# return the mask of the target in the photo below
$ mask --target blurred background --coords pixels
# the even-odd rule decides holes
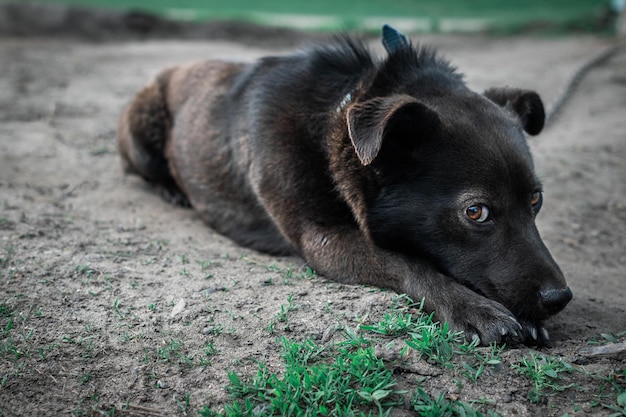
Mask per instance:
[[[516,1],[494,0],[317,0],[267,0],[263,1],[249,0],[66,0],[12,1],[0,0],[4,10],[0,20],[0,29],[19,24],[26,25],[46,18],[45,13],[53,14],[68,7],[122,13],[179,22],[238,21],[273,27],[282,27],[321,31],[347,30],[365,32],[379,30],[382,23],[388,23],[406,32],[496,32],[500,33],[533,32],[557,33],[570,32],[610,32],[615,30],[617,17],[624,6],[624,0],[534,0]],[[30,11],[24,12],[20,6],[28,6]]]

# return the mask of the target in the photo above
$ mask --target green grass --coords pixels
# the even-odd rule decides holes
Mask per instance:
[[[604,0],[530,0],[523,2],[509,2],[498,0],[452,0],[443,2],[435,0],[396,0],[392,1],[378,0],[369,1],[347,0],[339,2],[331,0],[308,1],[270,0],[262,2],[251,0],[232,0],[227,2],[214,0],[62,0],[62,3],[85,6],[95,6],[120,9],[135,9],[147,11],[168,17],[191,20],[230,19],[240,19],[256,21],[262,23],[281,23],[297,27],[310,26],[323,29],[354,28],[362,28],[369,25],[368,19],[381,19],[373,23],[377,26],[386,19],[392,22],[396,19],[401,24],[410,24],[412,20],[425,20],[431,23],[431,30],[441,28],[441,19],[484,19],[494,26],[504,28],[541,21],[556,24],[581,21],[587,18],[601,15],[610,3]],[[312,22],[299,18],[292,18],[293,16],[326,17]],[[288,19],[273,20],[277,16],[286,16]]]
[[[609,417],[622,417],[626,416],[626,368],[624,369],[611,371],[608,375],[600,375],[592,373],[586,374],[599,382],[599,387],[596,393],[596,399],[591,402],[592,407],[600,407],[612,411]]]
[[[277,323],[284,323],[284,330],[287,331],[289,330],[289,326],[288,322],[289,318],[289,314],[293,311],[297,310],[298,307],[293,303],[293,294],[289,294],[286,305],[281,305],[278,313],[273,317],[268,326],[267,329],[270,334],[273,334],[275,331],[275,327]]]
[[[533,387],[528,394],[528,398],[534,403],[538,403],[544,394],[562,391],[572,386],[570,385],[561,385],[560,381],[563,373],[573,372],[573,366],[561,359],[545,355],[539,353],[531,352],[530,357],[525,357],[518,363],[512,365],[513,369],[517,370],[520,374],[529,377],[533,383]]]
[[[455,416],[464,417],[480,417],[484,414],[477,410],[470,404],[460,401],[453,400],[455,401],[446,400],[443,394],[440,394],[437,398],[433,398],[426,393],[419,387],[411,402],[413,410],[417,412],[419,416],[430,417],[451,417]],[[492,413],[489,415],[496,415],[498,414]]]
[[[4,248],[3,252],[0,257],[0,268],[4,269],[4,268],[8,266],[12,256],[14,252],[14,248],[13,245],[9,244]]]
[[[428,359],[445,366],[449,365],[452,358],[459,350],[461,346],[465,346],[466,353],[473,350],[470,345],[465,344],[465,338],[462,332],[450,331],[447,323],[440,324],[434,321],[432,314],[413,314],[412,310],[421,312],[422,305],[414,305],[409,301],[403,306],[398,306],[390,312],[385,314],[380,322],[370,325],[361,325],[360,329],[378,334],[395,337],[405,335],[410,336],[405,342],[408,348],[412,349]]]
[[[348,348],[330,349],[308,340],[299,343],[282,338],[283,358],[286,365],[285,370],[281,375],[271,373],[264,365],[260,365],[257,373],[250,382],[243,381],[236,372],[230,372],[228,376],[230,383],[228,390],[235,400],[224,408],[223,414],[206,408],[199,413],[204,416],[221,415],[301,415],[305,416],[322,415],[334,415],[341,416],[354,415],[355,410],[361,407],[369,407],[375,409],[379,415],[384,415],[386,410],[393,405],[398,405],[397,394],[404,393],[396,389],[396,383],[391,371],[385,367],[383,361],[375,356],[373,347],[353,349]]]
[[[343,337],[320,343],[309,339],[293,340],[283,337],[276,342],[282,347],[282,368],[270,370],[267,364],[257,362],[257,373],[251,376],[242,374],[235,370],[228,372],[230,400],[218,409],[206,406],[196,412],[201,416],[278,416],[283,415],[306,416],[386,416],[394,409],[408,406],[420,416],[497,416],[493,409],[494,399],[485,398],[460,400],[441,393],[432,394],[423,384],[427,377],[413,381],[408,390],[400,386],[395,377],[394,368],[408,361],[425,360],[463,378],[473,384],[480,384],[484,374],[494,375],[504,369],[513,370],[533,383],[527,401],[532,404],[570,388],[578,388],[570,381],[600,383],[597,400],[591,403],[592,407],[609,411],[611,416],[626,416],[626,370],[614,371],[609,375],[595,375],[555,357],[533,351],[511,365],[501,359],[506,346],[477,347],[475,343],[468,343],[461,333],[450,331],[447,326],[433,321],[432,315],[422,313],[421,304],[414,304],[405,295],[394,298],[391,309],[378,320],[365,324],[366,318],[354,318],[361,324],[355,329],[343,325]],[[288,321],[292,301],[289,297],[287,305],[282,305],[273,322]],[[381,346],[392,347],[399,343],[405,345],[395,357],[377,351]],[[462,379],[456,379],[457,386],[462,387]]]
[[[298,340],[281,338],[276,342],[282,350],[280,366],[257,362],[251,374],[238,366],[227,374],[230,399],[216,408],[202,405],[206,398],[192,402],[189,392],[169,394],[183,415],[208,416],[258,416],[285,415],[386,416],[394,410],[409,409],[421,416],[496,416],[494,398],[473,398],[466,394],[456,397],[434,390],[428,377],[399,381],[398,370],[415,361],[426,360],[448,375],[460,388],[466,382],[477,385],[493,383],[496,373],[519,374],[514,381],[526,378],[533,384],[527,399],[517,398],[532,408],[531,404],[562,401],[571,394],[578,395],[579,383],[593,390],[582,394],[582,398],[596,398],[588,403],[591,411],[617,417],[626,417],[626,370],[621,368],[594,374],[577,365],[571,365],[560,358],[532,351],[512,365],[501,359],[504,348],[500,346],[481,348],[465,341],[461,335],[434,321],[431,315],[422,312],[421,307],[404,296],[395,297],[389,309],[375,320],[355,316],[356,327],[342,326],[343,331],[325,343],[305,338]],[[89,392],[100,383],[100,376],[93,364],[98,352],[106,349],[106,343],[100,336],[101,329],[90,323],[67,333],[54,342],[36,337],[42,328],[36,321],[45,316],[39,308],[29,305],[25,297],[14,297],[0,303],[0,359],[6,368],[0,380],[1,389],[27,375],[38,375],[42,364],[49,357],[71,357],[83,364],[80,371],[74,374],[76,383]],[[229,360],[226,350],[219,353],[221,327],[217,325],[202,346],[192,343],[182,334],[168,335],[155,346],[145,347],[142,362],[156,389],[167,389],[164,369],[174,368],[183,373],[195,368],[206,368],[209,373],[214,360]],[[302,314],[290,295],[275,316],[276,323],[287,323]],[[75,415],[91,415],[90,410],[104,410],[96,392],[75,410]],[[614,343],[624,340],[626,332],[599,335],[599,339]],[[397,345],[399,354],[391,359],[380,353],[379,348]],[[130,314],[124,324],[136,319]],[[107,405],[109,412],[118,415]]]
[[[265,365],[259,363],[256,375],[247,381],[233,371],[228,374],[230,384],[227,388],[233,400],[220,411],[205,407],[198,412],[202,416],[276,416],[283,415],[306,416],[363,416],[368,415],[387,416],[393,407],[403,406],[408,395],[410,406],[422,416],[484,416],[472,404],[444,398],[443,394],[432,398],[419,386],[412,392],[399,389],[392,370],[376,355],[373,345],[358,347],[352,344],[325,346],[309,340],[298,342],[282,338],[284,372],[271,373]]]
[[[467,344],[461,333],[448,331],[447,325],[434,322],[431,315],[422,313],[420,304],[415,304],[403,296],[396,298],[391,312],[385,314],[381,320],[370,325],[361,324],[357,331],[345,326],[343,340],[326,344],[310,340],[296,341],[281,337],[283,371],[272,373],[265,364],[259,363],[256,375],[248,379],[232,370],[228,375],[230,383],[227,389],[233,400],[218,411],[205,406],[199,413],[203,416],[268,416],[277,415],[322,416],[388,415],[391,409],[404,404],[407,399],[415,411],[426,416],[481,416],[484,415],[470,404],[446,399],[442,396],[431,397],[418,386],[411,392],[399,388],[391,367],[376,354],[376,347],[382,342],[400,338],[407,344],[401,352],[399,360],[411,350],[428,359],[447,367],[452,367],[451,359],[455,356],[470,357],[482,367],[498,364],[502,349],[494,346],[486,353],[478,356],[475,344]],[[288,305],[282,305],[273,322],[286,322],[293,302],[289,296]]]

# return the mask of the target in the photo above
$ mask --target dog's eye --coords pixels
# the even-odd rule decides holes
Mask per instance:
[[[542,204],[542,193],[539,191],[535,191],[537,192],[532,193],[531,197],[531,201],[530,201],[532,206],[535,211],[538,211]]]
[[[467,208],[466,213],[469,218],[475,222],[482,223],[488,220],[490,212],[488,207],[484,205],[474,205]]]

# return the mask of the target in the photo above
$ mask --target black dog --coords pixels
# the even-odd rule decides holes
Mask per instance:
[[[333,44],[284,57],[267,57],[252,65],[216,61],[191,64],[167,70],[140,92],[122,115],[118,129],[119,147],[127,170],[160,185],[174,201],[192,206],[210,226],[242,245],[274,254],[298,254],[320,273],[336,281],[387,287],[420,301],[442,321],[487,345],[494,342],[547,344],[548,335],[540,322],[563,309],[573,296],[561,272],[539,236],[534,220],[542,205],[542,187],[535,174],[523,130],[534,136],[542,130],[545,116],[541,100],[535,92],[504,88],[490,89],[482,95],[468,90],[460,74],[430,48],[412,46],[404,36],[385,26],[383,40],[389,56],[379,61],[360,43],[343,37]]]

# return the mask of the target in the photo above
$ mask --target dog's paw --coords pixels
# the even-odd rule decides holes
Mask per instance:
[[[182,207],[186,208],[190,208],[191,206],[190,202],[180,189],[172,183],[170,184],[160,184],[157,186],[160,194],[163,199],[171,204]]]
[[[494,301],[483,298],[483,299],[472,302],[466,303],[463,308],[456,307],[452,317],[447,319],[451,328],[464,331],[466,338],[470,341],[479,340],[480,345],[487,346],[493,343],[502,344],[500,343],[515,344],[524,343],[526,334],[531,335],[532,331],[530,327],[525,328],[514,316],[511,312],[502,305]]]
[[[541,323],[533,323],[521,320],[519,321],[522,326],[522,330],[520,334],[521,338],[520,342],[528,346],[547,347],[551,347],[549,333]]]

